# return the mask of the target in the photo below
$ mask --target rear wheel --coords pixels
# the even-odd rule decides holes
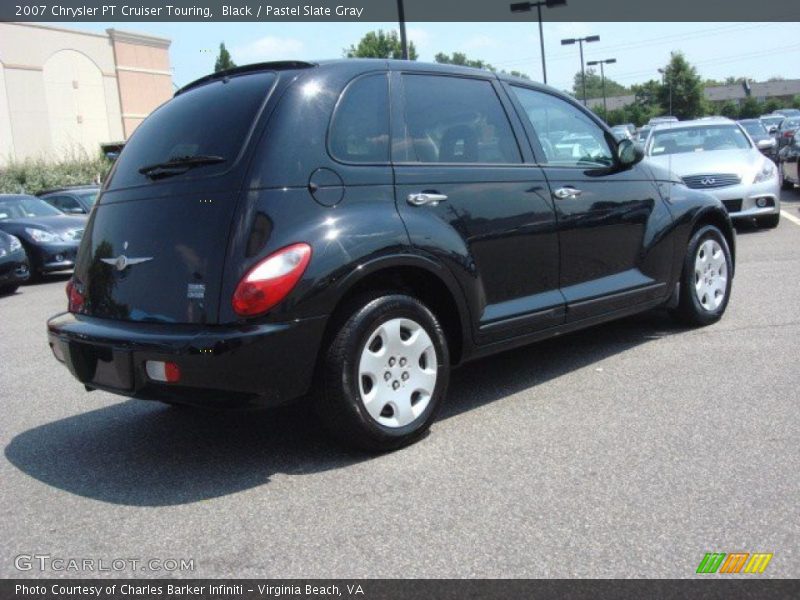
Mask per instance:
[[[690,325],[701,326],[710,324],[719,320],[725,311],[729,300],[732,283],[732,260],[727,242],[719,229],[713,226],[706,226],[701,228],[694,234],[689,242],[682,272],[679,304],[674,314],[682,321]]]
[[[8,295],[13,294],[17,290],[19,286],[15,284],[14,285],[0,286],[0,295]]]
[[[780,219],[780,213],[775,213],[777,214],[758,217],[756,221],[759,228],[774,228],[778,226]]]
[[[349,316],[341,323],[325,353],[323,366],[322,389],[317,396],[317,410],[326,428],[344,443],[371,451],[388,451],[413,443],[425,434],[433,421],[446,393],[449,377],[449,356],[446,338],[434,314],[419,300],[403,294],[374,294],[352,304]]]

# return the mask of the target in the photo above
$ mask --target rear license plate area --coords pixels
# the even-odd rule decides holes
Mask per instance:
[[[123,390],[133,390],[132,357],[129,351],[115,349],[107,346],[100,346],[78,342],[70,341],[67,346],[67,365],[75,377],[84,384]]]

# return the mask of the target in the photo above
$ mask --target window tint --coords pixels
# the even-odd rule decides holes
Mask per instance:
[[[59,209],[66,212],[66,211],[78,209],[82,211],[82,208],[77,201],[77,200],[69,196],[61,195],[52,196],[47,199],[48,201]]]
[[[405,109],[405,138],[398,146],[399,151],[398,160],[427,163],[521,163],[521,156],[510,123],[499,99],[490,82],[482,80],[440,76],[420,75],[404,75]]]
[[[177,157],[196,155],[211,155],[225,157],[225,162],[204,166],[188,171],[185,176],[193,177],[226,171],[236,159],[275,79],[275,74],[262,72],[227,78],[198,86],[179,95],[159,108],[139,125],[119,156],[109,189],[145,184],[152,181],[138,171],[140,167],[161,163]]]
[[[534,130],[545,156],[543,161],[549,164],[561,166],[584,166],[588,165],[607,166],[613,164],[613,155],[603,129],[581,111],[567,102],[552,95],[534,90],[512,86],[512,90],[517,97]]]
[[[330,134],[330,150],[333,157],[346,162],[372,163],[389,161],[389,108],[387,75],[383,74],[374,74],[357,79],[347,87],[333,117]]]

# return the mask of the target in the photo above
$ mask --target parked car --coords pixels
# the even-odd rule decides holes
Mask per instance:
[[[797,131],[800,130],[800,118],[788,117],[781,123],[777,133],[778,137],[778,144],[779,150],[785,146],[790,144],[792,139]]]
[[[635,142],[643,146],[646,142],[652,127],[648,125],[646,125],[639,128],[634,139]]]
[[[790,108],[784,109],[778,109],[773,112],[773,114],[781,115],[785,117],[800,117],[800,109]]]
[[[19,239],[0,230],[0,295],[5,295],[14,293],[18,287],[28,279],[29,273],[27,260],[21,243]]]
[[[764,125],[768,132],[772,135],[777,138],[777,133],[779,128],[785,117],[781,115],[776,115],[764,115],[758,118]]]
[[[795,185],[800,183],[800,131],[795,133],[790,144],[786,146],[780,151],[778,159],[778,164],[781,175],[782,188],[786,189],[790,189]]]
[[[621,141],[624,139],[632,139],[631,133],[626,125],[618,125],[611,128],[611,131],[617,141]]]
[[[91,210],[96,200],[100,187],[96,185],[88,185],[84,186],[73,186],[49,190],[39,193],[38,196],[61,211],[68,214],[88,214]]]
[[[777,140],[769,134],[763,123],[758,119],[745,119],[737,121],[748,134],[757,147],[762,153],[773,161],[777,161]]]
[[[666,304],[687,322],[699,326],[719,320],[727,307],[734,273],[735,235],[724,207],[711,195],[687,188],[666,170],[640,163],[642,155],[630,141],[615,143],[608,127],[580,103],[544,85],[484,70],[403,61],[349,60],[320,63],[280,62],[246,66],[210,75],[186,86],[142,122],[121,153],[94,209],[68,289],[68,311],[48,320],[49,342],[55,355],[86,388],[171,403],[280,403],[309,393],[328,428],[346,442],[373,450],[388,450],[415,441],[428,429],[443,401],[452,365],[559,334]],[[590,151],[561,153],[555,149],[565,139]]]
[[[649,119],[648,125],[653,126],[658,124],[679,122],[679,118],[672,116],[661,116],[659,117],[654,117]]]
[[[720,199],[734,220],[754,220],[759,226],[771,228],[778,226],[780,215],[780,195],[777,169],[774,163],[762,155],[740,125],[728,119],[699,120],[656,126],[651,134],[645,151],[648,157],[648,162],[669,169],[679,176],[688,187],[708,191]]]
[[[34,279],[44,273],[72,269],[79,244],[86,225],[87,217],[71,216],[67,215],[35,196],[0,194],[0,230],[17,237],[22,244],[30,269],[30,277]]]

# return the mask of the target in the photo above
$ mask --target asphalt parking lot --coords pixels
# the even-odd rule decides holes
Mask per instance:
[[[728,312],[720,323],[698,331],[680,328],[661,312],[649,313],[473,363],[454,374],[448,403],[429,437],[408,449],[375,458],[345,451],[327,439],[301,406],[275,411],[223,413],[180,409],[84,390],[50,355],[44,332],[45,318],[65,308],[64,277],[55,277],[0,299],[0,395],[3,409],[0,472],[0,577],[77,576],[81,573],[17,571],[13,559],[22,553],[65,558],[194,559],[195,570],[172,576],[209,577],[692,577],[705,552],[774,552],[765,577],[800,577],[798,501],[800,486],[800,223],[783,218],[777,230],[739,230],[737,271]],[[800,190],[784,193],[784,211],[800,220]],[[165,576],[164,572],[124,571],[123,576]]]

